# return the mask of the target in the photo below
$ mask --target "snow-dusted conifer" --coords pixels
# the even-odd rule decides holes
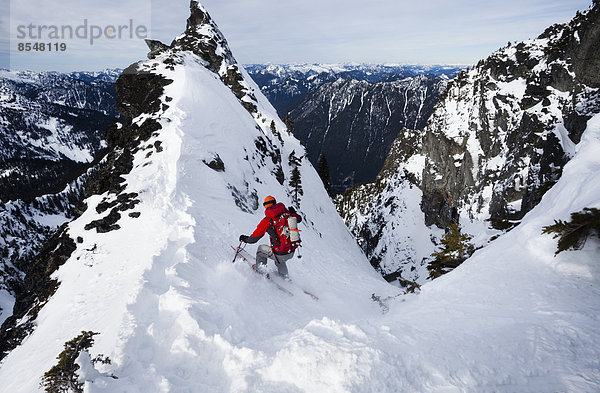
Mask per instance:
[[[474,252],[474,248],[469,242],[472,236],[461,233],[459,225],[455,222],[449,228],[448,232],[442,236],[441,242],[444,248],[441,251],[433,253],[431,256],[435,258],[427,267],[430,273],[429,278],[434,279],[448,272],[457,267],[469,257]]]
[[[556,255],[563,251],[571,249],[577,250],[581,249],[590,235],[594,232],[600,239],[600,209],[594,208],[584,208],[583,211],[571,213],[571,221],[555,220],[555,224],[544,227],[542,233],[548,234],[553,233],[555,238],[559,238],[557,248]]]
[[[317,164],[317,172],[322,181],[325,188],[329,195],[331,195],[331,187],[330,172],[326,157],[323,153],[320,157]]]
[[[270,128],[273,134],[277,137],[279,141],[283,144],[284,142],[279,131],[277,129],[274,121],[271,121],[270,126]]]

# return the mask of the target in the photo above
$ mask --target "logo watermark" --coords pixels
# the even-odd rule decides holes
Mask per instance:
[[[10,23],[5,30],[9,46],[8,50],[11,69],[17,69],[37,71],[66,71],[97,70],[107,68],[123,68],[135,61],[146,56],[147,48],[144,40],[152,37],[152,7],[151,0],[120,0],[109,7],[97,2],[88,2],[77,0],[65,0],[59,3],[52,0],[44,2],[37,0],[10,0]]]
[[[87,40],[91,46],[94,42],[103,39],[113,40],[120,39],[144,39],[148,37],[148,28],[143,24],[136,24],[133,19],[129,19],[127,24],[108,24],[104,25],[90,24],[88,19],[84,19],[82,23],[74,26],[70,24],[54,25],[39,24],[29,23],[16,26],[16,39],[21,40],[51,41],[56,40],[69,40],[78,39]]]

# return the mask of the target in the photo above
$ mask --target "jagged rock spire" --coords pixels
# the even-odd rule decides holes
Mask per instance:
[[[190,16],[187,20],[186,29],[184,33],[174,39],[170,46],[173,50],[182,51],[190,51],[208,62],[208,68],[221,75],[226,71],[226,67],[237,64],[229,48],[227,41],[204,7],[195,1],[190,1]]]
[[[210,70],[218,74],[221,80],[229,87],[244,106],[251,113],[257,112],[256,99],[245,82],[236,61],[231,52],[226,39],[203,6],[196,1],[191,0],[190,5],[190,15],[187,21],[185,32],[174,39],[169,46],[159,41],[153,40],[145,40],[151,51],[148,55],[149,58],[155,58],[162,53],[170,52],[190,51],[206,62],[205,66]]]

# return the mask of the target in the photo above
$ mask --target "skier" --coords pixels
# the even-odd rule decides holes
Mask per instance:
[[[298,242],[290,242],[288,217],[294,217],[299,223],[303,219],[298,215],[293,207],[287,209],[283,203],[277,203],[275,198],[269,195],[265,199],[263,205],[265,208],[265,218],[262,219],[253,233],[250,236],[242,235],[238,238],[242,242],[253,244],[260,240],[265,233],[269,233],[271,246],[265,245],[260,245],[257,250],[256,257],[256,265],[252,266],[258,271],[263,272],[266,270],[267,258],[274,260],[278,269],[278,274],[285,279],[289,279],[286,262],[292,258],[298,245]]]

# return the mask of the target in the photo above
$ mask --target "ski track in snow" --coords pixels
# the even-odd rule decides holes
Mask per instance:
[[[54,363],[64,344],[85,329],[100,332],[91,351],[92,358],[101,353],[112,358],[113,364],[83,368],[86,392],[482,392],[513,392],[598,391],[600,387],[600,335],[599,242],[591,239],[584,250],[553,255],[557,241],[541,233],[541,227],[586,207],[600,207],[600,115],[593,118],[562,178],[515,230],[493,242],[451,273],[423,286],[420,296],[403,296],[374,272],[337,215],[312,167],[305,159],[301,169],[305,193],[300,210],[304,213],[302,258],[288,262],[296,296],[284,296],[271,283],[255,275],[245,263],[231,263],[238,234],[251,232],[262,217],[262,208],[251,214],[242,212],[234,202],[229,187],[256,189],[260,198],[271,192],[289,206],[290,202],[268,167],[245,161],[261,131],[256,130],[256,122],[215,75],[189,59],[172,72],[162,71],[176,82],[166,87],[165,95],[172,97],[158,138],[165,150],[148,158],[143,151],[136,155],[132,172],[126,176],[129,190],[140,192],[140,219],[122,218],[119,231],[102,234],[82,230],[85,224],[97,218],[93,208],[69,225],[72,234],[82,234],[84,242],[56,275],[62,285],[39,315],[37,328],[0,366],[0,392],[40,392],[39,379]],[[264,130],[274,118],[279,129],[285,128],[253,83],[249,82],[259,97],[260,111],[268,117]],[[225,172],[214,171],[201,162],[217,152],[225,164]],[[303,151],[298,142],[284,134],[283,163],[291,150]],[[319,295],[319,302],[301,294],[300,286]],[[370,299],[373,292],[382,299],[383,307]],[[91,196],[87,205],[94,206],[102,196]],[[256,244],[246,248],[252,254]]]

